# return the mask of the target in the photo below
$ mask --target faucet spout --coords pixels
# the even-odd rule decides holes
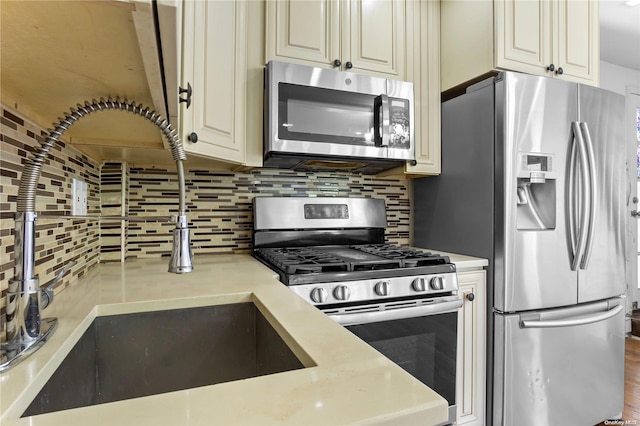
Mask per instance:
[[[55,329],[56,319],[41,319],[42,302],[39,281],[35,273],[35,224],[37,216],[35,209],[35,197],[42,166],[51,148],[68,128],[84,116],[100,111],[117,110],[129,112],[139,116],[157,126],[169,143],[173,158],[176,162],[179,187],[178,214],[173,235],[173,248],[168,272],[177,273],[187,273],[193,270],[188,221],[186,214],[186,195],[183,162],[187,158],[184,148],[175,130],[168,121],[154,111],[126,100],[122,101],[118,98],[105,100],[101,98],[70,109],[49,132],[48,137],[25,163],[18,191],[15,227],[15,245],[14,278],[10,283],[7,293],[6,314],[7,342],[2,344],[0,349],[0,372],[7,370],[41,346]]]
[[[169,265],[168,271],[172,273],[187,273],[193,270],[191,249],[190,242],[190,233],[189,233],[187,217],[184,215],[180,215],[177,220],[176,227],[173,231],[173,244],[172,253]]]

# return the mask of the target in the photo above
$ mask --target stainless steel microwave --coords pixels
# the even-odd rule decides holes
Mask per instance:
[[[295,169],[339,169],[375,173],[414,160],[414,108],[413,83],[282,62],[270,61],[266,67],[264,109],[265,166]]]

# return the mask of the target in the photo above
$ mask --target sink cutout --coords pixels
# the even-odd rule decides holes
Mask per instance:
[[[96,317],[24,413],[22,417],[140,397],[300,369],[304,366],[254,304],[249,302],[200,307]]]

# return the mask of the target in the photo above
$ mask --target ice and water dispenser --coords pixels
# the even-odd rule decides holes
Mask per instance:
[[[556,176],[553,155],[538,153],[520,153],[518,157],[517,190],[517,229],[528,230],[538,230],[555,229],[556,225]]]

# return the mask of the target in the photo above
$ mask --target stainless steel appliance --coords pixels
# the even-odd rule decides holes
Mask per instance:
[[[629,215],[625,211],[628,203],[623,126],[624,102],[622,96],[592,87],[553,79],[506,72],[468,87],[465,93],[442,103],[442,176],[417,180],[414,184],[416,245],[488,258],[489,328],[488,425],[593,425],[605,419],[620,418],[623,409],[624,359],[625,224]]]
[[[265,165],[286,168],[306,169],[323,168],[338,168],[370,173],[375,173],[415,159],[413,130],[414,114],[413,84],[348,72],[338,71],[280,62],[272,61],[266,66],[265,83],[264,133],[265,141]]]
[[[256,197],[254,201],[254,256],[278,273],[282,282],[304,299],[318,308],[441,395],[449,404],[449,422],[455,422],[455,392],[458,309],[463,305],[459,294],[455,267],[446,256],[384,243],[384,234],[387,223],[384,200],[356,198],[270,198]]]

